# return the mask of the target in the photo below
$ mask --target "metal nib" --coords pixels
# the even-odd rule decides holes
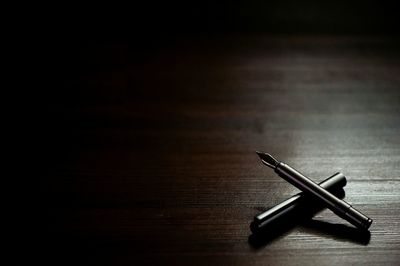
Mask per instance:
[[[256,152],[258,156],[259,156],[262,161],[262,163],[273,169],[275,169],[279,163],[275,158],[270,155],[270,154],[257,151]]]

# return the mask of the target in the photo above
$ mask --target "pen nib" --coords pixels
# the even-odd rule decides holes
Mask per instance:
[[[257,151],[256,152],[258,156],[259,156],[262,161],[262,163],[266,165],[271,168],[275,169],[279,163],[275,158],[270,155],[270,154]]]

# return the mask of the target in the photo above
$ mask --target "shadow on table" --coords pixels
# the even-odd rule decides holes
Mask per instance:
[[[356,228],[345,224],[336,224],[318,220],[313,219],[308,221],[304,222],[300,225],[303,228],[308,232],[320,235],[328,236],[333,239],[346,241],[360,244],[364,245],[368,245],[370,240],[371,235],[370,231]]]
[[[284,221],[274,225],[270,226],[250,235],[248,241],[251,246],[256,249],[260,248],[269,244],[280,237],[286,235],[297,226],[301,228],[308,233],[311,233],[319,236],[323,236],[338,240],[351,242],[363,245],[368,245],[371,235],[369,231],[360,229],[343,224],[335,224],[319,220],[313,219],[299,222],[294,220]]]
[[[285,213],[276,219],[260,228],[251,223],[250,227],[253,232],[249,237],[248,241],[251,246],[256,249],[269,244],[275,240],[283,237],[287,235],[296,227],[300,227],[302,230],[316,235],[328,237],[338,240],[351,242],[364,245],[368,245],[370,238],[370,231],[360,229],[344,224],[335,224],[323,221],[312,219],[315,214],[324,209],[324,205],[313,202],[312,204],[308,203],[304,204],[300,207],[290,212]],[[346,197],[343,188],[334,192],[337,197],[342,198]]]

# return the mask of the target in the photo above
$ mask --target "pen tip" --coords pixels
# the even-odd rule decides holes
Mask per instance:
[[[257,155],[259,156],[263,163],[264,164],[274,169],[276,168],[279,163],[275,158],[270,155],[270,154],[258,151],[256,151]]]

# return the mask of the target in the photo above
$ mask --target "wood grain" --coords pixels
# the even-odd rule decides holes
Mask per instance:
[[[112,265],[345,265],[396,265],[400,259],[400,52],[398,39],[378,36],[295,36],[238,35],[209,38],[179,39],[165,48],[140,54],[128,42],[85,48],[79,60],[65,68],[80,69],[66,73],[49,108],[52,125],[49,136],[54,156],[48,159],[48,174],[42,181],[42,192],[45,198],[48,253],[43,256],[46,260],[87,265],[107,264]],[[327,210],[317,214],[309,224],[296,226],[278,235],[259,247],[249,244],[249,224],[254,216],[298,191],[261,164],[254,150],[267,151],[319,182],[339,170],[348,178],[345,199],[374,220],[369,243],[360,243],[352,236],[350,225]]]

